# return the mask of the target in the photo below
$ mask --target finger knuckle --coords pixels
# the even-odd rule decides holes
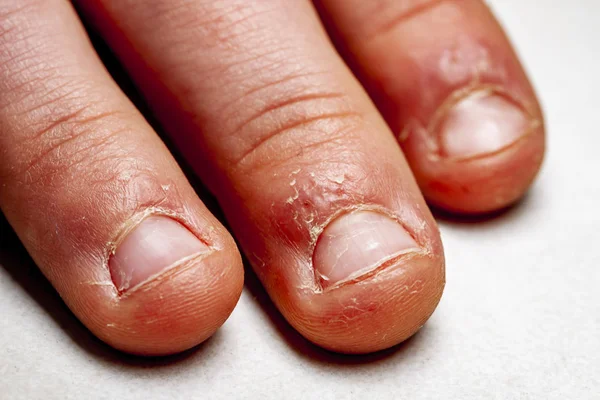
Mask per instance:
[[[353,132],[362,122],[362,116],[345,93],[333,91],[326,91],[322,89],[308,88],[302,91],[285,92],[277,99],[268,102],[254,113],[250,115],[235,127],[235,135],[243,139],[244,143],[233,162],[236,167],[254,168],[274,163],[285,163],[285,160],[316,151],[320,148],[337,141]]]
[[[28,127],[22,129],[17,144],[20,152],[12,152],[14,159],[7,163],[11,167],[5,173],[23,184],[32,185],[41,181],[51,182],[57,177],[69,174],[83,166],[99,162],[107,157],[114,158],[115,154],[120,152],[118,144],[118,137],[126,132],[127,128],[120,123],[122,111],[116,110],[104,110],[92,103],[69,104],[69,98],[78,97],[74,94],[66,94],[53,99],[22,114],[20,117],[29,121]]]
[[[357,19],[356,23],[363,35],[360,35],[361,39],[370,41],[383,36],[392,31],[414,17],[431,11],[443,3],[454,2],[461,2],[467,0],[415,0],[395,2],[388,0],[378,0],[369,3],[368,9],[364,12],[355,14]]]

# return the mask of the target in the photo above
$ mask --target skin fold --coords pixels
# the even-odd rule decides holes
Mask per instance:
[[[0,1],[0,208],[35,261],[78,318],[102,340],[123,351],[149,356],[180,352],[206,340],[225,322],[240,296],[243,284],[242,251],[285,319],[307,339],[327,349],[345,353],[368,353],[394,346],[414,334],[425,323],[440,301],[445,283],[445,259],[439,231],[427,204],[462,215],[492,212],[511,205],[524,194],[538,172],[544,153],[544,119],[532,88],[503,31],[484,2],[473,0],[314,0],[119,0],[19,0]],[[217,200],[230,227],[230,233],[201,202],[162,141],[108,73],[89,41],[81,20],[111,49],[161,128]]]

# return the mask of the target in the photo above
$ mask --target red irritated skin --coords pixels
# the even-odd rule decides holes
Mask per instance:
[[[236,187],[237,197],[227,196],[232,202],[225,205],[235,230],[239,231],[241,243],[261,280],[290,323],[311,341],[329,349],[342,352],[369,352],[388,347],[407,338],[422,326],[439,301],[444,285],[444,256],[437,228],[412,179],[405,179],[398,167],[401,157],[394,146],[382,147],[360,140],[360,146],[353,147],[355,140],[349,139],[344,148],[323,148],[321,153],[312,152],[295,157],[281,169],[279,162],[259,167],[255,164],[243,174],[247,178]],[[260,193],[253,191],[257,184],[268,179],[270,184]],[[354,138],[371,136],[369,131],[348,134]]]
[[[396,135],[427,200],[440,208],[461,213],[484,213],[506,207],[522,197],[537,174],[543,158],[545,145],[543,119],[535,94],[505,34],[484,3],[477,0],[429,0],[398,2],[387,0],[374,2],[327,0],[319,0],[323,16],[329,21],[332,33]]]

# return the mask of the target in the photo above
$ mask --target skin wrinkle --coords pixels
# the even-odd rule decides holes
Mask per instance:
[[[279,46],[279,57],[265,57],[264,63],[260,64],[260,68],[248,68],[245,75],[240,76],[242,86],[247,80],[250,84],[248,86],[251,91],[254,87],[262,85],[257,80],[268,82],[275,80],[281,80],[275,77],[285,77],[297,75],[299,80],[301,80],[301,84],[297,85],[291,85],[289,93],[282,89],[288,86],[294,81],[284,80],[276,87],[271,86],[270,92],[260,98],[264,100],[275,94],[275,96],[301,94],[310,92],[314,88],[310,83],[312,79],[320,78],[325,80],[330,76],[328,72],[319,68],[311,68],[303,65],[303,58],[294,53],[295,48]],[[270,55],[276,55],[278,52],[274,52]],[[252,101],[247,99],[246,104]],[[306,77],[310,79],[306,83]]]
[[[10,79],[0,80],[0,88],[14,96],[20,95],[22,97],[8,97],[11,101],[4,106],[12,106],[12,103],[25,103],[28,98],[37,97],[36,101],[46,96],[37,96],[40,88],[48,88],[55,84],[56,81],[63,83],[65,79],[69,81],[70,77],[64,75],[58,74],[46,65],[44,65],[35,59],[29,59],[15,59],[11,61],[9,65],[0,65],[0,67],[11,74]],[[55,65],[56,69],[68,70],[71,65]],[[40,57],[44,57],[44,53],[37,52],[36,55]],[[26,86],[28,90],[24,90]]]
[[[26,63],[27,60],[31,59],[30,56],[38,56],[41,52],[43,55],[42,49],[46,48],[46,45],[42,43],[43,44],[35,44],[31,46],[27,46],[25,50],[18,52],[15,54],[10,54],[10,58],[6,58],[0,53],[2,63],[1,67],[5,69],[5,65],[15,65],[21,63]],[[12,33],[18,29],[18,27],[14,26],[1,34],[0,35],[0,40],[2,40],[4,35],[8,36]],[[32,34],[28,36],[20,39],[25,41],[29,39],[35,38],[36,34]],[[11,89],[18,93],[20,86],[16,86]],[[24,71],[18,71],[21,72],[26,72]]]
[[[261,71],[277,70],[281,66],[286,65],[287,62],[283,60],[283,56],[287,54],[287,51],[294,49],[281,46],[271,50],[257,54],[253,54],[249,57],[240,59],[239,53],[233,56],[234,60],[228,62],[223,65],[216,66],[211,69],[207,69],[205,77],[207,80],[213,75],[219,76],[224,74],[239,75],[238,79],[231,82],[231,85],[238,85],[240,81],[243,81],[251,77],[256,74],[258,69]],[[243,70],[250,65],[254,65],[254,67],[242,74]],[[270,56],[276,55],[278,54],[282,54],[282,56],[272,60]],[[266,49],[273,46],[264,46]],[[258,61],[263,61],[263,63],[258,63]],[[237,69],[239,71],[233,71]]]
[[[109,164],[112,162],[129,162],[135,160],[135,154],[132,152],[127,152],[124,148],[119,155],[111,151],[117,143],[119,136],[130,133],[130,129],[123,129],[121,130],[114,130],[108,135],[102,138],[100,141],[88,140],[89,145],[85,146],[79,146],[71,152],[69,158],[71,162],[62,164],[67,168],[72,168],[86,159],[87,152],[93,149],[96,153],[95,162],[99,165]],[[110,178],[104,178],[105,184]],[[97,183],[102,180],[97,179],[93,179]],[[57,158],[64,158],[57,156]]]
[[[335,118],[344,119],[353,115],[352,107],[348,107],[347,97],[341,92],[311,93],[313,86],[305,87],[303,80],[290,86],[290,82],[294,82],[299,77],[328,75],[321,72],[293,73],[292,78],[285,77],[278,79],[268,78],[266,84],[257,85],[253,84],[248,93],[262,92],[269,88],[268,93],[273,91],[274,95],[264,94],[271,97],[281,97],[280,101],[271,100],[266,107],[242,121],[237,122],[237,126],[231,127],[231,137],[243,137],[242,131],[257,131],[254,127],[263,124],[263,133],[258,136],[257,143],[249,144],[247,149],[240,156],[236,156],[230,163],[235,166],[243,163],[245,158],[254,152],[254,148],[269,141],[271,136],[279,136],[287,131],[296,132],[295,128],[306,130],[319,126],[317,122],[321,123]],[[229,103],[225,107],[237,111],[241,101],[261,104],[244,96]],[[267,65],[272,66],[273,62],[269,61]],[[330,135],[319,135],[319,137],[327,137]],[[294,146],[303,150],[303,146]],[[289,65],[289,59],[284,62]],[[336,99],[343,100],[338,103]],[[292,140],[293,136],[287,135]],[[251,141],[252,135],[248,135]]]
[[[439,6],[443,3],[450,2],[458,2],[455,0],[423,0],[419,1],[414,1],[411,3],[417,3],[416,5],[406,6],[400,6],[401,10],[398,14],[388,18],[389,10],[382,10],[386,3],[385,1],[380,4],[378,12],[371,13],[372,16],[380,16],[385,15],[387,20],[374,24],[374,28],[364,30],[365,34],[363,40],[371,40],[377,37],[383,36],[391,31],[395,28],[408,20]],[[370,18],[366,18],[363,24],[367,25],[365,21],[369,21],[372,26],[374,19]],[[408,4],[412,2],[404,2]]]
[[[264,67],[263,63],[272,69],[274,65],[290,65],[287,55],[292,49],[292,48],[280,50],[280,49],[266,56],[263,51],[255,61],[264,60],[268,62],[258,62],[259,65],[255,62],[250,63],[248,57],[240,61],[240,65],[244,66],[244,64],[252,65],[252,68],[249,68],[248,74],[242,71],[244,73],[234,73],[236,76],[235,82],[232,80],[231,84],[239,85],[245,79],[241,79],[250,74],[254,75],[257,74],[263,74]],[[251,54],[253,49],[263,49],[265,46],[255,46],[251,49],[249,49]],[[286,56],[287,57],[278,56],[277,51]],[[237,111],[240,107],[232,107]],[[273,46],[266,46],[267,48],[273,48]],[[224,63],[228,65],[231,63]],[[262,66],[263,68],[257,68]],[[232,73],[234,72],[230,71],[228,72]],[[223,90],[221,86],[220,90]]]
[[[317,101],[331,99],[342,99],[348,97],[342,93],[333,92],[331,93],[302,93],[296,96],[288,97],[279,102],[271,102],[265,107],[249,117],[232,130],[243,135],[244,127],[246,127],[252,123],[266,117],[270,113],[280,111],[286,106],[295,107],[304,102]]]
[[[24,81],[17,86],[25,85],[35,87],[35,90],[28,90],[11,88],[7,91],[14,97],[19,93],[26,93],[17,99],[12,98],[5,107],[18,108],[22,109],[13,111],[4,110],[20,120],[34,116],[37,121],[29,121],[28,128],[22,132],[33,132],[17,140],[17,144],[32,153],[27,156],[28,164],[21,166],[16,162],[11,163],[12,167],[7,173],[11,176],[23,176],[22,182],[30,186],[41,179],[46,180],[56,171],[63,170],[68,168],[58,168],[56,164],[63,166],[72,167],[77,163],[84,161],[83,156],[76,160],[73,155],[94,149],[96,151],[110,136],[120,133],[120,129],[111,130],[106,137],[95,138],[99,131],[95,126],[110,119],[119,119],[121,112],[116,110],[94,112],[99,103],[91,101],[90,96],[83,96],[83,92],[89,91],[87,83],[74,83],[65,75],[57,75],[39,60],[41,56],[36,53],[36,58],[14,59],[10,63],[23,64],[36,70],[32,78],[22,79],[18,78],[25,75],[20,66],[18,73],[12,75],[8,82]],[[31,107],[26,105],[27,99],[32,96],[47,99]],[[79,143],[67,147],[72,150],[65,153],[64,149],[75,140]],[[38,169],[33,180],[32,169]],[[81,145],[80,137],[89,144]],[[39,71],[50,71],[44,73],[41,77]],[[39,124],[40,128],[30,129]],[[39,96],[40,89],[44,96]],[[30,37],[38,37],[33,33]],[[57,113],[59,118],[53,118]]]
[[[5,45],[0,46],[0,57],[3,55],[2,52],[11,50],[19,47],[20,42],[28,41],[31,38],[35,37],[39,34],[26,29],[22,29],[23,26],[27,26],[27,21],[24,21],[23,16],[36,11],[40,4],[39,1],[22,0],[18,2],[1,2],[0,7],[5,6],[4,8],[0,8],[0,43],[5,42],[11,44],[7,46]],[[0,66],[4,68],[4,59]],[[22,36],[26,32],[30,34]],[[13,61],[13,58],[7,61]]]
[[[0,6],[7,6],[4,8],[0,9],[0,21],[12,21],[12,18],[16,16],[17,18],[24,14],[28,14],[24,11],[30,9],[35,9],[39,1],[23,0],[17,3],[13,2],[3,2]],[[17,7],[14,6],[17,5]]]
[[[242,121],[232,128],[231,136],[240,137],[248,136],[243,134],[244,130],[255,131],[254,126],[263,125],[263,133],[254,138],[250,134],[248,140],[256,143],[249,143],[247,148],[231,162],[235,166],[243,163],[243,160],[251,154],[262,144],[270,141],[269,139],[289,131],[293,133],[297,131],[291,128],[310,129],[316,122],[336,118],[342,119],[354,114],[352,107],[348,107],[347,97],[341,92],[309,93],[315,90],[302,84],[291,87],[285,86],[288,81],[284,80],[280,85],[273,85],[273,90],[281,100],[270,100],[262,110],[257,110],[254,114]],[[238,100],[233,103],[237,104],[242,100]],[[243,98],[247,102],[251,99]]]
[[[268,133],[264,136],[256,143],[243,153],[239,159],[234,162],[234,168],[236,168],[260,150],[267,143],[268,143],[276,138],[286,134],[291,134],[295,132],[295,130],[301,127],[321,122],[327,122],[333,120],[338,121],[344,119],[356,119],[361,117],[360,113],[352,111],[346,111],[344,112],[339,112],[325,113],[316,116],[303,118],[297,121],[288,124]]]
[[[32,77],[17,84],[7,87],[1,87],[4,92],[13,94],[14,98],[10,98],[9,96],[3,96],[0,100],[6,100],[0,107],[3,110],[20,103],[24,103],[29,98],[36,95],[34,88],[41,87],[46,84],[55,80],[61,80],[61,77],[41,76],[35,76],[37,77]],[[15,81],[19,81],[16,74]],[[18,93],[21,97],[16,97]],[[2,81],[0,78],[0,84]]]
[[[231,47],[237,37],[246,37],[256,29],[249,23],[261,16],[271,13],[272,9],[257,11],[248,5],[252,4],[225,2],[219,8],[219,2],[213,1],[210,7],[205,6],[203,2],[194,1],[166,2],[154,2],[152,9],[159,15],[172,21],[177,30],[188,32],[192,30],[204,30],[208,39],[202,45],[212,47]],[[183,40],[179,44],[182,48],[182,54],[196,48],[188,40]],[[242,29],[238,28],[249,25],[251,28]],[[144,5],[139,2],[133,2],[134,5]]]
[[[194,19],[189,28],[195,30],[202,30],[206,31],[198,35],[207,37],[201,49],[195,43],[188,47],[189,41],[183,40],[176,43],[169,43],[169,50],[184,54],[189,54],[191,59],[196,59],[204,56],[204,51],[220,49],[221,64],[203,69],[203,77],[208,83],[214,75],[221,76],[226,73],[238,77],[229,84],[237,87],[247,80],[252,80],[257,74],[268,72],[270,68],[278,71],[281,65],[289,63],[290,59],[295,52],[295,48],[283,46],[282,42],[271,36],[263,34],[264,27],[256,26],[240,31],[233,28],[238,26],[235,20],[230,22],[226,29],[221,29],[222,21],[230,20],[237,14],[214,6],[206,7],[200,2],[194,2],[192,8],[201,7],[204,12],[196,12],[176,13],[178,19],[190,16]],[[174,76],[178,75],[183,76],[196,72],[187,70],[187,63],[180,62],[165,68],[168,74]],[[245,20],[253,16],[255,20],[260,20],[259,16],[270,13],[271,9],[264,11],[252,11],[252,4],[244,3],[237,6],[240,11],[245,11],[251,15],[241,18]],[[239,44],[261,40],[261,45],[246,47]],[[227,87],[219,86],[216,90],[227,91]],[[251,66],[253,67],[244,73],[240,70]],[[243,54],[250,54],[250,57],[240,58]],[[274,60],[272,55],[282,54]],[[223,32],[228,32],[228,37],[223,37]],[[177,50],[178,45],[185,48]],[[220,110],[216,110],[216,114],[221,114]],[[196,54],[202,49],[203,54]],[[242,41],[236,39],[243,36]],[[262,59],[267,62],[259,63]],[[200,14],[204,18],[197,18]],[[263,3],[263,7],[269,3]],[[263,49],[269,49],[266,53]]]
[[[324,150],[330,147],[339,151],[342,145],[348,145],[352,141],[358,139],[360,129],[352,124],[347,124],[341,129],[336,129],[336,133],[323,136],[319,135],[304,136],[302,140],[310,139],[313,142],[302,142],[299,152],[295,147],[293,152],[287,150],[287,147],[292,147],[293,143],[278,152],[280,158],[262,159],[260,163],[254,163],[251,165],[252,171],[259,172],[287,165],[293,160],[298,164],[298,159],[307,157],[306,155],[309,150]],[[324,159],[319,161],[322,165],[339,163],[339,161],[331,161]],[[250,166],[242,166],[238,165],[238,168],[245,167],[238,172],[243,173],[251,167]],[[309,178],[316,180],[315,172],[309,172]],[[333,164],[331,168],[336,168]],[[317,161],[316,157],[312,160]],[[308,130],[308,127],[303,128]]]
[[[45,41],[39,41],[39,31],[30,29],[23,29],[27,24],[20,20],[21,14],[16,21],[9,19],[3,20],[3,25],[12,24],[14,29],[10,29],[10,32],[16,30],[15,34],[8,38],[6,32],[0,39],[7,42],[1,49],[17,49],[22,50],[11,55],[5,59],[4,54],[0,53],[0,70],[10,71],[10,79],[0,80],[0,85],[17,84],[3,89],[13,94],[20,93],[24,96],[16,101],[20,103],[30,96],[39,94],[36,87],[47,87],[57,78],[64,82],[65,75],[55,72],[59,70],[68,70],[70,66],[62,64],[58,65],[45,63],[41,61],[52,56],[52,50]],[[24,85],[35,87],[37,90],[21,90]],[[37,82],[38,86],[31,86]],[[13,98],[11,103],[16,102]]]
[[[37,146],[44,149],[39,155],[31,159],[23,171],[17,171],[17,173],[25,173],[37,166],[41,165],[46,158],[53,153],[57,153],[55,159],[64,159],[65,157],[60,154],[62,149],[70,143],[77,141],[85,141],[89,143],[87,146],[75,145],[73,146],[75,150],[69,153],[69,158],[79,153],[93,150],[97,151],[97,147],[101,147],[115,136],[121,134],[125,130],[113,130],[98,138],[93,137],[85,138],[88,133],[92,135],[99,131],[92,127],[88,128],[82,127],[91,123],[101,123],[105,118],[115,116],[120,113],[110,111],[89,117],[79,118],[80,114],[84,113],[86,109],[83,108],[71,114],[63,116],[53,122],[36,135],[38,138],[43,136],[52,130],[69,123],[80,125],[81,132],[75,132],[71,135],[66,135],[59,141],[50,145]],[[27,140],[35,140],[32,137]]]
[[[40,102],[36,100],[34,107],[27,107],[13,115],[23,118],[33,115],[38,111],[51,108],[52,105],[68,105],[72,103],[75,106],[72,112],[74,120],[78,113],[91,109],[95,104],[92,102],[88,102],[88,96],[84,93],[87,89],[84,84],[76,83],[72,81],[66,76],[58,76],[49,79],[43,78],[32,83],[36,86],[51,89],[43,91],[43,97],[45,100]],[[38,130],[27,138],[31,137],[36,138],[43,135],[47,131],[51,130],[52,126],[44,130]],[[29,95],[41,97],[38,91],[32,91]],[[25,102],[23,98],[16,102]],[[81,95],[77,96],[78,92]],[[42,83],[42,85],[37,84]]]
[[[256,85],[251,89],[246,92],[230,106],[228,108],[232,108],[232,112],[237,109],[236,105],[241,102],[247,101],[252,95],[256,94],[260,95],[260,92],[265,91],[273,87],[279,87],[284,86],[287,84],[293,84],[297,80],[301,80],[307,78],[318,76],[324,73],[309,71],[310,72],[295,73],[295,70],[294,73],[275,80],[270,80],[263,84]],[[229,119],[232,115],[228,115],[225,119]],[[261,95],[256,97],[262,97]]]

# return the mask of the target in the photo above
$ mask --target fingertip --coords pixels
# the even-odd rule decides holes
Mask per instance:
[[[289,320],[308,340],[328,350],[348,354],[366,354],[390,348],[404,341],[416,333],[427,321],[440,301],[445,283],[444,260],[441,254],[421,254],[392,266],[379,273],[364,280],[319,293],[309,295],[294,304],[298,307],[288,312]]]
[[[147,356],[157,356],[177,353],[193,347],[207,340],[228,318],[240,297],[243,285],[243,270],[241,258],[231,238],[225,238],[225,247],[200,254],[175,266],[124,292],[119,292],[115,286],[110,284],[84,283],[79,289],[87,292],[66,300],[81,320],[101,339],[110,345],[124,352]]]
[[[338,44],[396,135],[423,193],[430,204],[450,212],[476,214],[492,212],[511,205],[523,196],[539,171],[544,153],[544,133],[542,113],[533,88],[505,32],[483,1],[408,1],[404,2],[384,1],[376,5],[356,0],[350,8],[344,1],[322,0],[322,13],[328,17],[328,28],[333,32]]]
[[[366,354],[393,347],[415,334],[428,320],[440,301],[445,285],[445,262],[443,248],[439,234],[434,224],[424,217],[425,224],[421,230],[415,232],[408,218],[400,225],[383,214],[361,211],[338,218],[325,229],[317,245],[314,269],[319,270],[318,262],[328,262],[328,257],[319,260],[319,246],[333,247],[331,252],[339,254],[335,261],[339,270],[356,269],[356,265],[368,265],[375,259],[382,260],[374,267],[361,269],[340,282],[314,287],[310,290],[307,286],[298,286],[290,291],[275,293],[275,297],[283,313],[297,330],[310,341],[328,350],[348,354]],[[346,240],[345,228],[355,232],[347,246],[338,242]],[[370,232],[375,239],[368,239],[365,232]],[[404,238],[405,232],[410,232],[410,239]],[[391,253],[393,257],[381,257],[385,253]],[[406,250],[398,252],[398,248]]]
[[[428,202],[435,207],[454,213],[465,214],[484,214],[504,209],[521,199],[529,189],[539,172],[544,157],[545,147],[545,137],[541,123],[529,133],[499,151],[472,158],[457,159],[438,157],[416,156],[411,158],[411,164],[418,182]]]

